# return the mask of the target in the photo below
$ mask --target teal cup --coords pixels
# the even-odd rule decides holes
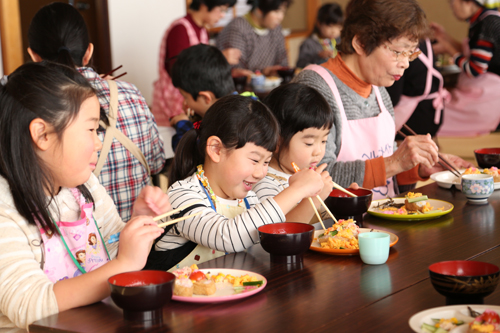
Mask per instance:
[[[377,265],[384,264],[387,260],[389,255],[390,243],[390,235],[386,233],[380,232],[367,232],[358,234],[359,247],[359,251],[361,259],[365,264],[373,265]]]

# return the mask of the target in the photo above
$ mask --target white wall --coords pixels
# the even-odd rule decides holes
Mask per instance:
[[[152,105],[153,84],[158,75],[158,64],[159,50],[162,36],[172,21],[186,15],[186,0],[108,0],[112,62],[113,68],[124,65],[116,74],[126,71],[127,75],[122,78],[126,81],[135,84],[147,100],[148,104]]]

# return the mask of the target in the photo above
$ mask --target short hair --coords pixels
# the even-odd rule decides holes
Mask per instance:
[[[317,14],[317,23],[321,24],[330,25],[337,24],[341,25],[344,21],[343,11],[340,5],[336,3],[329,3],[320,7]]]
[[[388,41],[401,37],[407,37],[411,40],[417,41],[425,37],[428,33],[428,26],[425,13],[418,4],[416,0],[351,0],[346,9],[346,16],[341,34],[341,42],[339,46],[339,51],[344,54],[351,54],[356,53],[351,43],[356,35],[367,55],[371,54],[377,47]]]
[[[235,88],[231,73],[231,68],[225,57],[219,49],[213,46],[202,44],[197,44],[181,51],[172,67],[171,72],[172,81],[175,87],[183,90],[190,94],[196,100],[200,91],[209,91],[213,93],[217,99],[235,92]]]
[[[315,89],[306,85],[298,83],[289,83],[274,89],[262,102],[269,107],[279,124],[280,130],[279,152],[274,156],[280,165],[280,156],[288,149],[291,139],[295,134],[308,128],[327,129],[331,129],[334,121],[334,117],[328,103],[322,95]]]
[[[292,4],[292,0],[248,0],[247,3],[248,4],[252,6],[252,11],[256,9],[260,9],[264,16],[268,14],[269,12],[277,10],[281,7],[282,4],[286,4],[287,8],[288,7]]]
[[[229,7],[235,6],[236,0],[192,0],[192,1],[189,8],[193,10],[198,11],[200,8],[201,4],[207,5],[208,11],[211,11],[214,7],[227,5]]]

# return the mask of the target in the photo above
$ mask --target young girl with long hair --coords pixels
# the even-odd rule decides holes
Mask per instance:
[[[109,296],[108,278],[118,273],[142,269],[154,239],[162,234],[163,230],[151,218],[170,209],[168,198],[159,188],[145,187],[135,202],[132,218],[126,225],[121,219],[112,200],[93,174],[98,152],[102,146],[96,132],[99,125],[99,102],[92,87],[74,68],[47,62],[25,64],[1,80],[0,93],[0,226],[0,327],[16,327],[27,328],[32,322],[65,310],[93,303]],[[110,236],[121,231],[119,243],[108,244]],[[96,250],[87,242],[91,234],[95,234]]]
[[[291,162],[296,164],[300,169],[314,169],[321,177],[323,181],[323,187],[320,194],[322,200],[326,199],[332,190],[333,183],[324,163],[319,165],[325,153],[326,141],[333,123],[333,115],[325,99],[314,89],[299,83],[290,83],[274,89],[263,101],[270,109],[278,121],[280,130],[280,136],[277,148],[273,155],[266,176],[255,186],[254,190],[260,201],[276,196],[289,187],[289,179],[295,172]],[[297,206],[286,215],[287,222],[309,222],[315,213],[308,200],[302,200]],[[322,208],[318,199],[312,198],[318,210]]]
[[[180,222],[157,243],[155,256],[162,258],[150,263],[158,267],[169,268],[182,267],[189,264],[202,262],[229,252],[241,251],[259,242],[258,227],[265,224],[283,222],[287,213],[303,198],[317,195],[323,187],[323,181],[318,173],[307,168],[291,177],[289,188],[273,198],[269,198],[260,202],[252,189],[266,174],[271,157],[278,140],[278,124],[269,109],[263,104],[250,98],[237,95],[230,95],[222,98],[212,105],[203,119],[198,129],[187,132],[180,141],[169,179],[172,184],[168,192],[174,209],[190,203],[198,203],[181,212],[180,216],[201,212],[201,214]]]

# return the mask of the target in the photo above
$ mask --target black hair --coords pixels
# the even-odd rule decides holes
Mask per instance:
[[[171,72],[172,81],[174,86],[183,90],[190,94],[196,100],[200,91],[209,91],[213,93],[217,99],[230,94],[235,91],[234,82],[231,75],[231,67],[220,50],[213,46],[203,44],[199,44],[183,50],[178,56],[176,61],[172,67]]]
[[[231,95],[222,98],[217,101],[209,108],[197,130],[193,129],[184,134],[177,149],[168,178],[171,184],[175,182],[186,178],[195,172],[197,165],[204,164],[207,141],[209,137],[216,136],[221,140],[225,149],[238,149],[244,147],[248,143],[253,143],[271,152],[275,151],[279,136],[277,121],[270,110],[262,103],[251,98],[238,95]]]
[[[198,11],[200,8],[201,4],[207,5],[208,11],[211,11],[214,7],[227,5],[229,7],[235,6],[236,0],[192,0],[192,1],[189,8],[193,10]]]
[[[29,47],[43,59],[60,63],[72,67],[81,67],[83,58],[89,45],[89,36],[87,27],[81,14],[72,6],[68,4],[58,2],[54,2],[41,8],[35,15],[30,24],[28,35]]]
[[[260,9],[264,17],[265,16],[269,13],[269,12],[277,10],[283,5],[281,4],[286,4],[286,7],[288,7],[292,4],[292,0],[247,0],[247,4],[252,6],[252,11],[256,9]]]
[[[318,24],[331,25],[335,24],[342,25],[344,20],[343,10],[339,4],[335,3],[329,3],[320,7],[318,11],[317,16],[316,23]],[[319,35],[319,30],[316,24],[313,32]]]
[[[56,194],[53,187],[53,175],[37,153],[37,149],[31,137],[29,126],[34,119],[41,118],[53,127],[53,131],[61,140],[65,129],[77,116],[81,105],[87,98],[95,96],[95,92],[88,82],[75,68],[54,63],[44,61],[39,63],[28,63],[21,66],[8,76],[8,82],[0,87],[0,174],[8,182],[16,209],[30,224],[35,224],[36,219],[45,230],[57,233],[48,213],[48,207]],[[93,198],[84,184],[77,187],[88,201],[93,202]],[[46,200],[48,192],[50,199]]]
[[[279,151],[274,156],[280,166],[280,156],[288,149],[291,139],[295,134],[308,128],[327,129],[331,129],[333,125],[334,119],[333,113],[324,97],[315,89],[300,83],[290,83],[280,86],[271,91],[269,95],[264,98],[263,103],[267,105],[278,121],[280,128]]]

